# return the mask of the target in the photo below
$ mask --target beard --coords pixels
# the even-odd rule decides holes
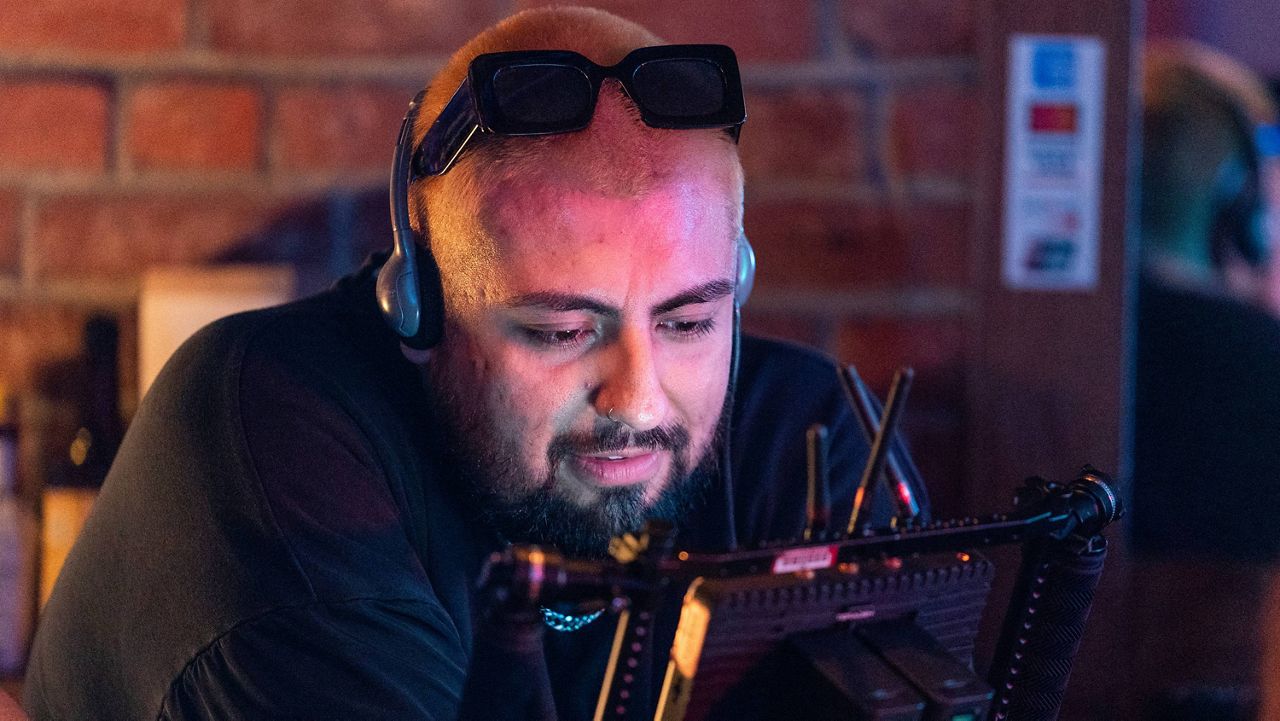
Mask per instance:
[[[437,417],[444,420],[444,433],[462,493],[469,498],[478,521],[496,530],[506,541],[554,546],[569,557],[596,558],[605,557],[611,538],[640,529],[649,518],[676,523],[700,501],[718,470],[718,449],[721,441],[721,419],[716,420],[714,435],[695,463],[691,463],[690,434],[684,426],[673,424],[637,432],[618,422],[600,420],[591,432],[554,435],[546,450],[547,472],[539,477],[524,461],[522,441],[514,434],[503,434],[481,404],[478,394],[464,393],[461,389],[478,387],[473,383],[462,383],[440,364],[430,363],[427,378]],[[630,448],[669,453],[673,462],[657,499],[646,501],[646,484],[597,489],[596,502],[586,507],[576,504],[557,491],[557,470],[572,454],[591,455],[615,452]]]

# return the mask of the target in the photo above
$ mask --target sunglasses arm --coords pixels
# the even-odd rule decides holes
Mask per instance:
[[[413,178],[442,175],[452,166],[475,133],[481,130],[480,118],[475,107],[470,78],[466,78],[429,129],[413,158]]]

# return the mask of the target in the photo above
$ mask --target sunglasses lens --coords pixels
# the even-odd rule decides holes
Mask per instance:
[[[644,63],[635,70],[632,80],[641,103],[651,112],[673,118],[694,118],[715,114],[723,108],[725,101],[725,79],[719,67],[709,60],[685,59],[656,60]]]
[[[592,88],[589,80],[581,71],[570,67],[541,64],[507,66],[500,68],[493,79],[493,87],[499,110],[509,121],[536,126],[564,124],[582,116],[591,105]]]

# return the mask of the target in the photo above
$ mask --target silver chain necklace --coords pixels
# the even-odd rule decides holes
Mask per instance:
[[[560,632],[577,632],[600,617],[605,609],[599,609],[593,612],[579,615],[557,612],[545,607],[541,607],[544,623],[553,630]]]

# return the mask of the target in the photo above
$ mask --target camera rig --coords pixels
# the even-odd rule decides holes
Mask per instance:
[[[1107,550],[1103,528],[1124,513],[1111,479],[1089,466],[1066,484],[1031,477],[1018,492],[1010,513],[927,523],[905,516],[915,500],[898,485],[915,468],[891,435],[910,382],[910,372],[899,372],[890,391],[882,423],[860,380],[848,369],[846,386],[873,443],[847,528],[826,529],[825,428],[809,429],[809,525],[801,539],[715,554],[678,550],[670,525],[651,521],[642,532],[613,539],[607,560],[572,559],[538,546],[512,546],[490,557],[479,584],[491,607],[505,609],[496,622],[529,640],[529,610],[551,603],[583,603],[616,612],[618,625],[595,716],[597,721],[761,719],[912,719],[1049,721],[1056,719]],[[985,681],[973,672],[974,641],[994,570],[980,550],[1007,544],[1021,547],[1021,564]],[[643,670],[653,667],[654,621],[661,597],[687,588],[661,692],[655,705]],[[868,484],[880,479],[889,459],[887,481],[902,514],[890,528],[860,527],[858,510]],[[469,691],[464,693],[461,718],[502,718]],[[471,677],[511,676],[509,667],[486,674],[484,664],[507,662],[474,658]],[[510,712],[510,718],[549,717],[551,707],[545,703]]]

